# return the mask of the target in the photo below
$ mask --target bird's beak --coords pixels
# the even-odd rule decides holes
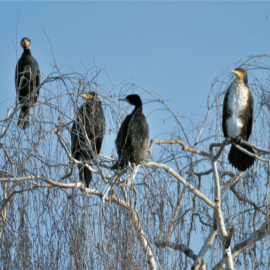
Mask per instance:
[[[231,70],[232,74],[233,72],[237,77],[241,76],[241,72],[237,70]]]
[[[124,101],[130,104],[129,100],[126,98],[124,99],[117,99],[120,101]]]
[[[81,93],[80,96],[81,96],[85,99],[87,100],[93,98],[93,96],[91,94],[87,93]]]
[[[25,43],[27,49],[30,45],[30,41],[26,40],[24,41]]]

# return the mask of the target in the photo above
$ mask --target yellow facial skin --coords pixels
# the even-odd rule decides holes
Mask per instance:
[[[84,93],[86,94],[82,94],[82,97],[87,100],[91,99],[92,97],[93,99],[93,95],[92,95],[88,93]]]
[[[238,77],[244,76],[243,75],[243,73],[239,70],[231,70],[232,74],[233,73]]]
[[[30,46],[30,41],[29,40],[25,40],[25,44],[27,48]]]
[[[126,98],[125,101],[130,104],[131,104],[129,100],[129,99]]]

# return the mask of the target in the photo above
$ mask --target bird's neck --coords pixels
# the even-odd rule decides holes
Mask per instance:
[[[24,49],[24,54],[27,55],[31,55],[31,53],[30,49]]]
[[[236,78],[235,81],[236,84],[240,86],[243,85],[247,85],[247,81],[246,81],[242,78]]]
[[[136,103],[134,110],[133,109],[132,114],[138,113],[142,113],[142,102],[141,102],[137,104]]]
[[[84,104],[88,107],[86,108],[92,108],[94,104],[95,105],[101,105],[101,101],[97,100],[89,99],[91,100],[89,100]]]
[[[237,92],[241,90],[242,88],[243,90],[244,85],[243,80],[240,80],[236,78],[232,84],[231,86],[233,87],[231,88],[232,90]]]

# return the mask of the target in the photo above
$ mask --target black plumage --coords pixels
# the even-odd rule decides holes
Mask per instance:
[[[240,68],[236,69],[231,71],[236,75],[235,79],[232,83],[227,90],[224,100],[223,107],[223,113],[222,124],[223,132],[225,137],[234,137],[236,138],[235,142],[239,144],[241,147],[254,154],[253,148],[241,144],[241,139],[248,141],[251,134],[253,121],[253,114],[254,102],[251,91],[248,85],[248,79],[247,74],[245,70]],[[239,170],[244,171],[249,168],[254,164],[255,158],[248,155],[239,150],[234,146],[232,144],[228,157],[230,164]]]
[[[95,92],[91,91],[91,92],[81,95],[86,101],[79,109],[78,113],[74,119],[74,123],[72,127],[71,138],[71,146],[72,156],[76,159],[82,161],[90,161],[93,157],[93,152],[99,154],[101,149],[104,136],[105,132],[105,125],[106,123],[104,113],[99,95]],[[87,188],[92,180],[92,175],[90,170],[82,166],[78,166],[79,170],[80,181],[85,183]]]
[[[31,54],[30,48],[31,46],[31,41],[27,38],[23,38],[21,41],[21,46],[23,47],[24,51],[16,66],[15,77],[15,84],[19,103],[22,104],[18,122],[18,126],[23,129],[25,129],[30,125],[29,120],[29,110],[32,105],[37,101],[39,95],[40,85],[40,72],[38,64],[35,58]]]
[[[113,166],[112,169],[122,168],[130,162],[137,164],[144,160],[147,149],[149,136],[149,128],[145,117],[143,113],[141,98],[137,95],[129,95],[124,99],[118,99],[124,101],[125,101],[135,106],[135,107],[131,114],[127,115],[121,126],[116,139],[116,146],[119,159]]]

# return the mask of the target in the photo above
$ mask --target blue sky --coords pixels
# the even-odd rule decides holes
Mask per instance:
[[[2,63],[0,70],[2,75],[1,82],[1,100],[10,99],[0,110],[1,118],[15,97],[14,76],[16,61],[16,55],[13,43],[16,44],[16,27],[19,10],[20,14],[17,45],[19,58],[22,52],[18,42],[25,36],[30,38],[32,42],[32,53],[39,63],[44,77],[52,70],[45,64],[53,62],[49,43],[41,27],[42,26],[51,40],[55,57],[58,65],[70,65],[75,71],[82,72],[86,71],[80,61],[88,67],[92,67],[94,58],[97,66],[105,67],[113,83],[118,84],[126,78],[133,77],[147,90],[156,92],[168,100],[173,100],[170,105],[179,115],[187,115],[191,110],[204,105],[212,81],[223,70],[241,58],[254,54],[269,53],[269,42],[270,21],[264,17],[270,9],[270,4],[265,2],[137,2],[6,2],[0,2],[1,41],[0,47]]]

